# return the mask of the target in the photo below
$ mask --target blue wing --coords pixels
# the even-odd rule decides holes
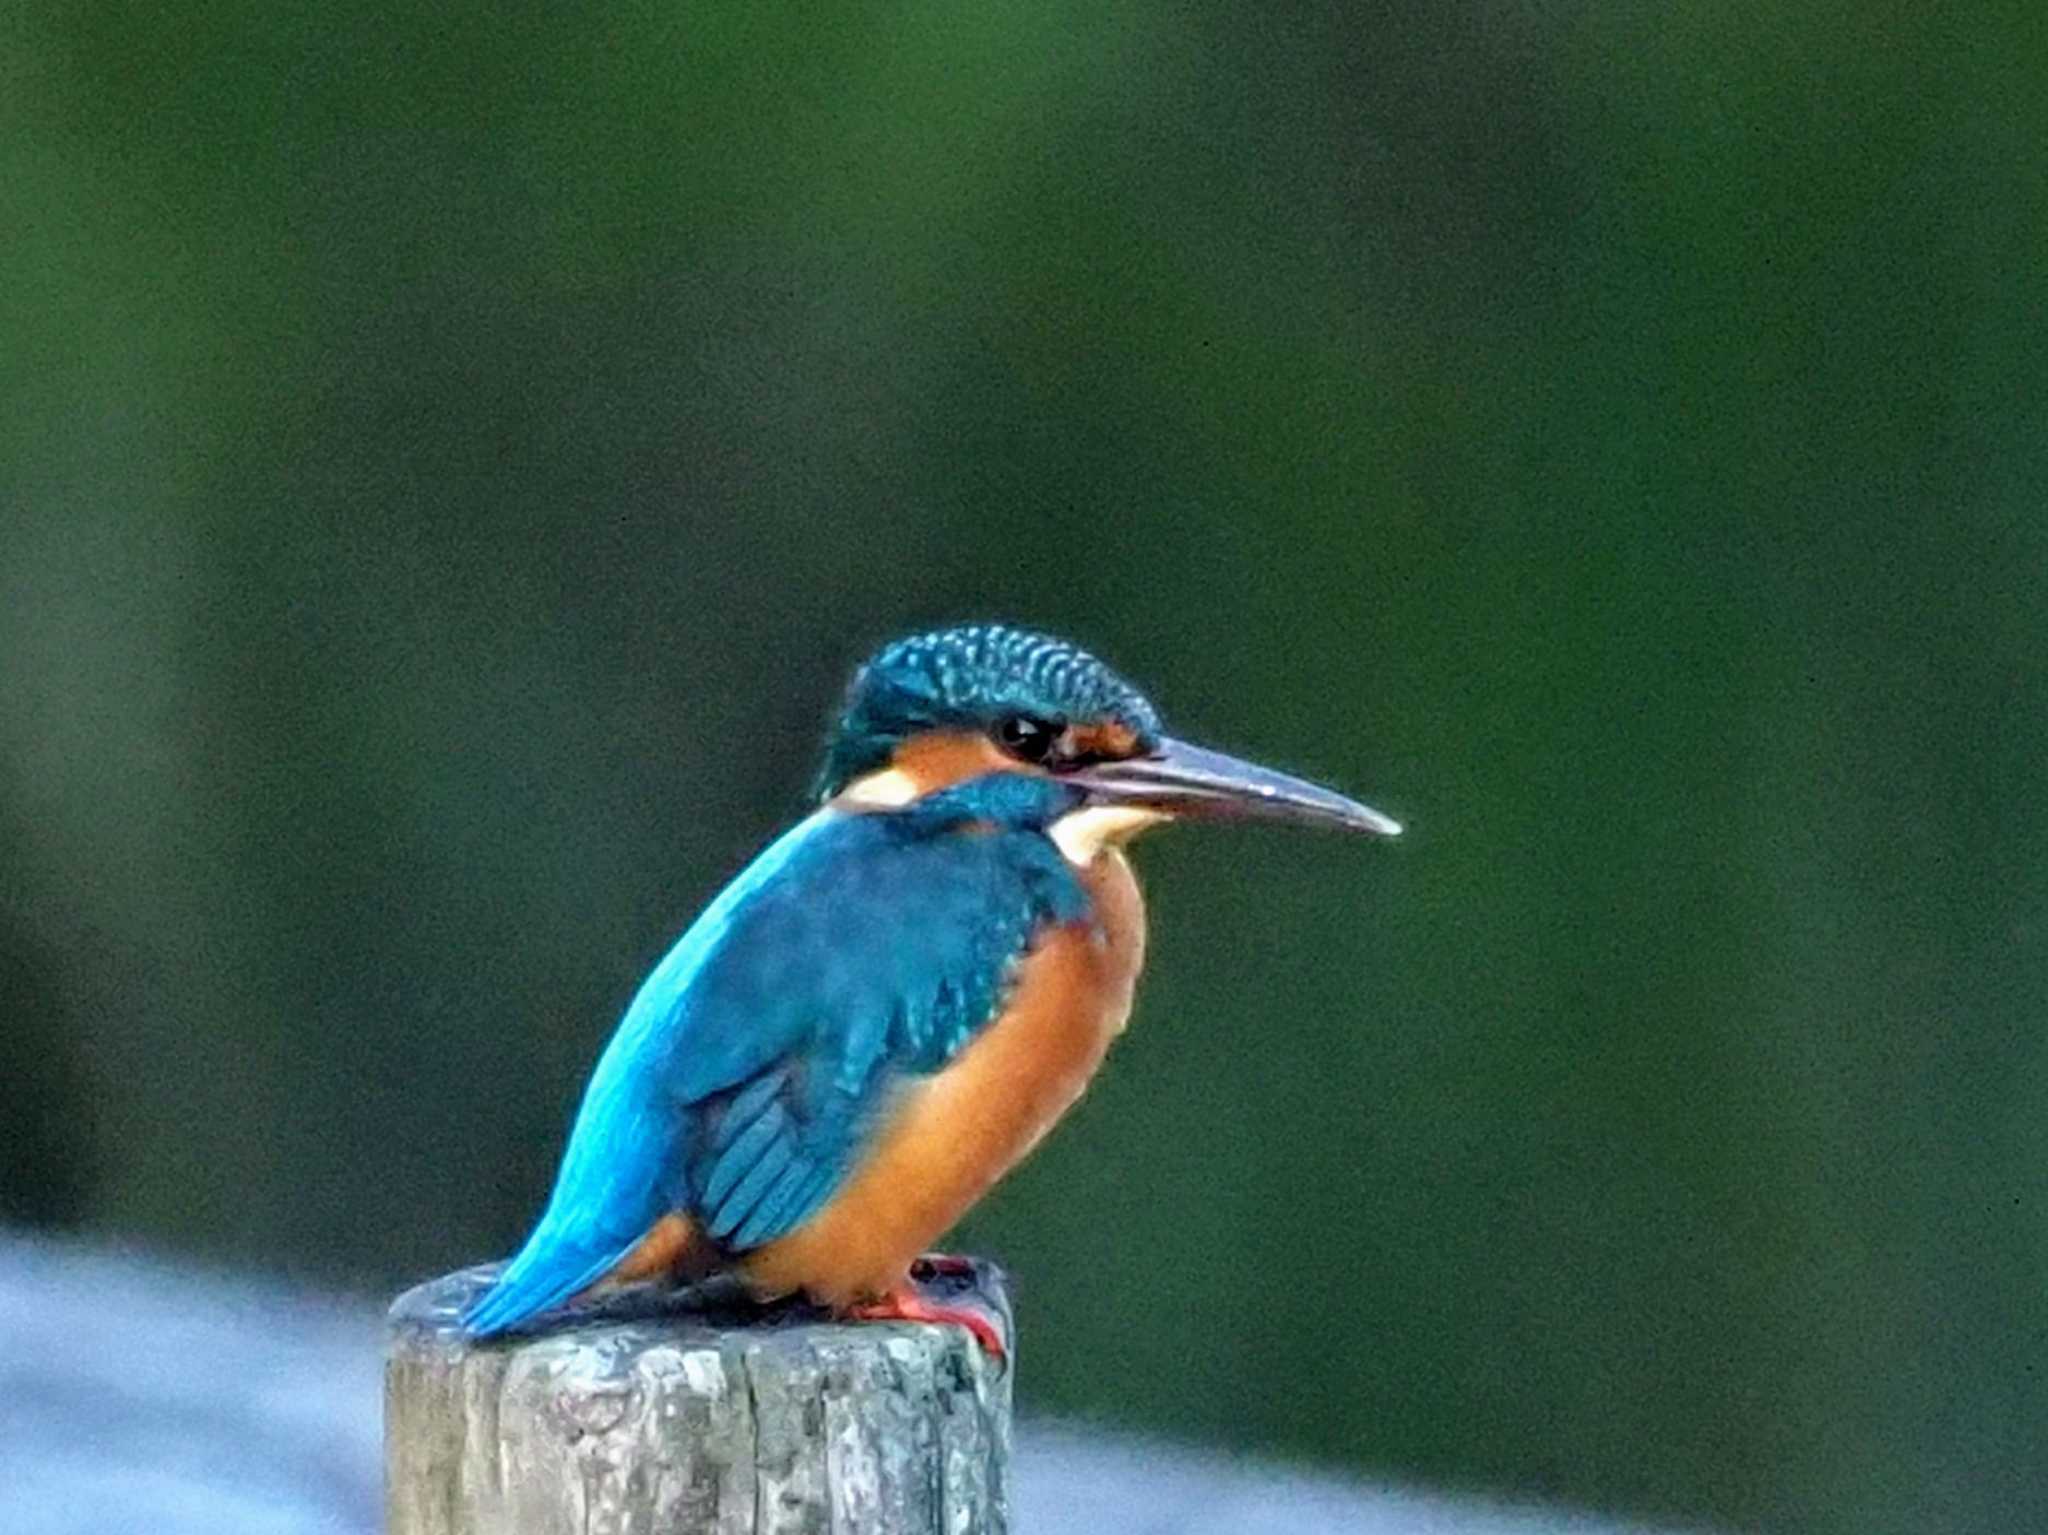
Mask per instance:
[[[937,1070],[997,1012],[1010,970],[1043,924],[1085,917],[1086,897],[1056,848],[1038,831],[977,822],[977,835],[960,835],[961,817],[932,813],[849,815],[825,809],[786,833],[719,895],[644,982],[592,1076],[546,1213],[497,1284],[464,1319],[473,1334],[497,1333],[573,1295],[609,1273],[663,1214],[682,1210],[729,1252],[768,1243],[816,1212],[849,1171],[897,1081]]]

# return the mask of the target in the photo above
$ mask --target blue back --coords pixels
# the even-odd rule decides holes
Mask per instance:
[[[465,1320],[474,1333],[498,1332],[572,1295],[609,1272],[663,1213],[683,1211],[730,1252],[771,1242],[817,1210],[853,1168],[895,1081],[936,1071],[998,1013],[1012,970],[1042,926],[1087,918],[1087,896],[1045,829],[1080,800],[1077,789],[1039,776],[996,774],[931,795],[901,810],[857,815],[821,809],[777,840],[717,897],[643,983],[592,1076],[545,1216],[503,1277]]]

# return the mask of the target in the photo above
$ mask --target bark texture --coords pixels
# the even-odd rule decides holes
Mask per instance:
[[[387,1535],[968,1535],[1007,1535],[1012,1370],[989,1360],[962,1328],[893,1323],[838,1324],[798,1307],[764,1317],[726,1303],[636,1297],[588,1312],[575,1323],[480,1344],[466,1339],[454,1320],[493,1272],[475,1268],[414,1288],[391,1307],[385,1378]],[[1012,1337],[1001,1273],[985,1265],[954,1283],[962,1298],[998,1314]]]

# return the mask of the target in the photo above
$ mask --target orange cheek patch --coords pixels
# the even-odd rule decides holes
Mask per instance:
[[[977,733],[937,731],[910,738],[896,749],[890,765],[913,782],[916,797],[996,771],[1035,771],[1004,754],[991,739]]]
[[[1139,744],[1136,732],[1128,725],[1116,719],[1076,724],[1067,732],[1070,743],[1077,755],[1114,759],[1124,758],[1135,754]]]

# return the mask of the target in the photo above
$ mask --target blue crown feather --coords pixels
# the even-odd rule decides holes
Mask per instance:
[[[881,649],[858,670],[844,700],[817,784],[819,798],[830,798],[854,779],[887,763],[896,745],[921,731],[939,728],[988,729],[1007,716],[1023,714],[1052,721],[1115,721],[1128,727],[1142,744],[1154,741],[1162,729],[1156,710],[1143,694],[1093,655],[1057,637],[999,624],[972,624],[931,631],[895,641]]]

